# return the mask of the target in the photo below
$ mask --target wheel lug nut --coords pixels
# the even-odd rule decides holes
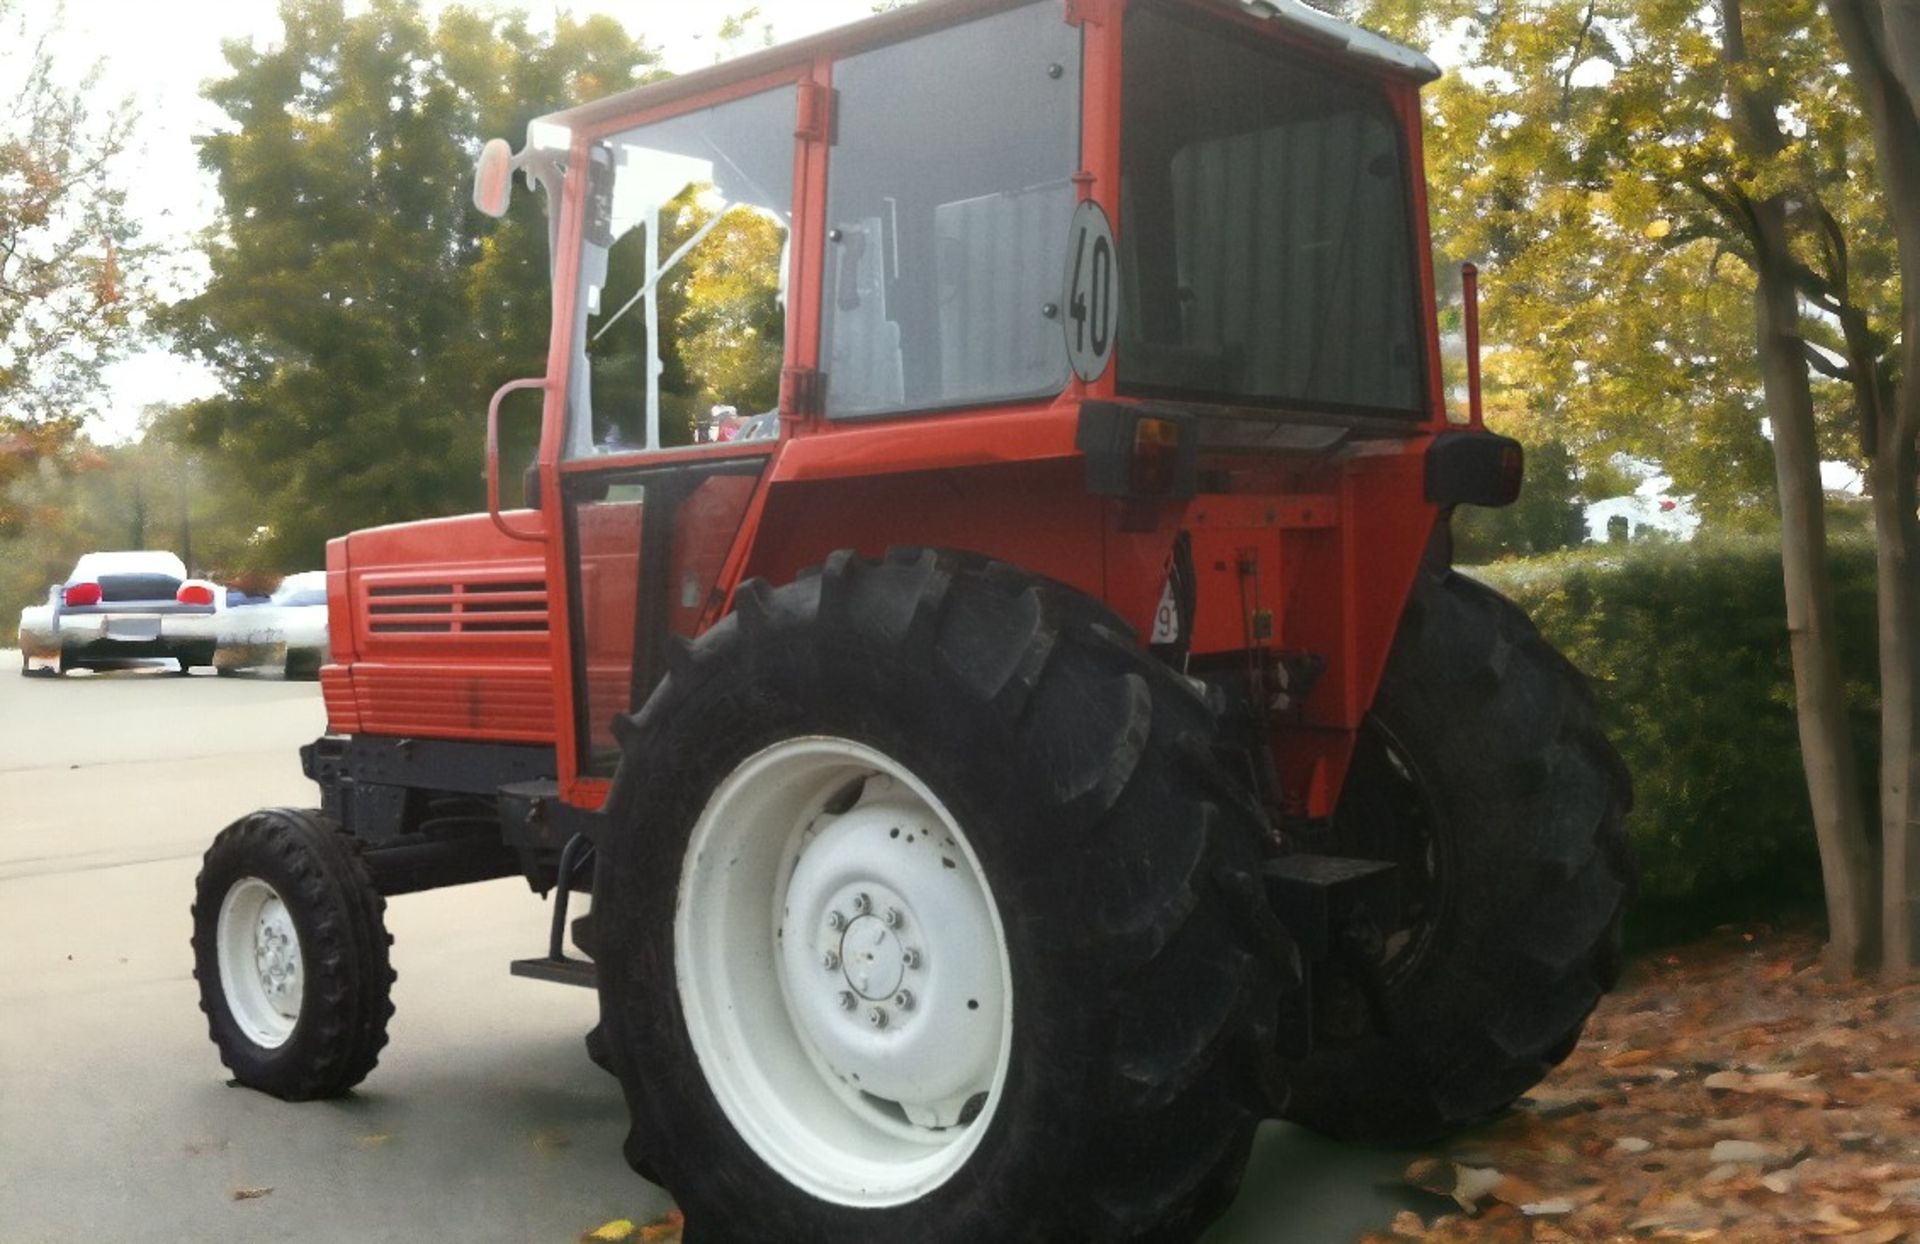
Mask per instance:
[[[914,998],[911,992],[907,990],[900,990],[894,998],[894,1003],[903,1011],[910,1011],[914,1005]]]
[[[822,959],[823,967],[830,971],[838,968],[840,964],[840,957],[835,951],[829,950],[824,953]]]
[[[887,1022],[887,1014],[881,1007],[871,1007],[868,1013],[868,1021],[871,1027],[884,1028]]]
[[[827,927],[831,930],[838,931],[844,928],[846,923],[845,917],[837,911],[830,911],[826,918]]]
[[[908,947],[903,950],[902,959],[904,966],[909,969],[917,969],[921,962],[921,954],[917,948]]]
[[[866,915],[871,909],[871,901],[865,893],[855,895],[852,905],[857,914]]]
[[[843,1010],[852,1010],[856,1004],[855,996],[849,991],[841,991],[838,995],[838,1003]]]
[[[888,928],[898,928],[903,922],[902,913],[896,908],[889,907],[882,918]]]

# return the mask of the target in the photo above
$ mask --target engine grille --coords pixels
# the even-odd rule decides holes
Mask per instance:
[[[546,633],[549,628],[545,584],[538,580],[384,583],[367,587],[369,626],[373,634],[459,634]]]

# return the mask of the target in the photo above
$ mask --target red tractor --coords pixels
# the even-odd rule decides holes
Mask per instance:
[[[931,0],[824,35],[555,114],[481,156],[475,202],[502,215],[516,174],[544,193],[553,259],[552,335],[545,377],[506,385],[489,413],[489,513],[356,532],[328,546],[327,734],[302,751],[321,809],[260,811],[223,831],[207,854],[194,905],[197,973],[214,1040],[238,1081],[291,1100],[345,1093],[374,1067],[391,1010],[386,897],[515,874],[554,899],[552,945],[514,971],[598,988],[601,1016],[587,1050],[619,1078],[632,1114],[628,1160],[679,1199],[693,1239],[1103,1240],[1198,1233],[1234,1196],[1256,1123],[1273,1115],[1367,1142],[1416,1142],[1496,1114],[1567,1054],[1615,973],[1632,872],[1622,825],[1630,788],[1581,677],[1508,601],[1450,569],[1451,509],[1510,502],[1519,487],[1519,447],[1445,411],[1417,93],[1438,72],[1425,57],[1286,0]],[[542,427],[522,509],[499,505],[499,400],[517,387],[542,393]]]

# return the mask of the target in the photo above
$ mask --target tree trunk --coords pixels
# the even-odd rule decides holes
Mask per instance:
[[[1832,0],[1829,8],[1869,119],[1902,273],[1901,383],[1879,401],[1870,432],[1877,550],[1878,621],[1882,702],[1881,819],[1882,849],[1882,931],[1885,973],[1896,979],[1909,976],[1920,961],[1920,658],[1916,653],[1920,620],[1920,517],[1916,517],[1916,472],[1920,472],[1920,219],[1920,0]]]
[[[1799,330],[1800,314],[1783,196],[1777,194],[1751,204],[1750,239],[1754,248],[1756,338],[1774,454],[1782,527],[1782,564],[1801,753],[1821,862],[1829,928],[1828,967],[1849,976],[1872,964],[1879,950],[1879,901],[1838,656],[1835,613],[1826,544],[1824,498],[1808,367]],[[1727,96],[1739,138],[1751,156],[1769,159],[1787,146],[1778,118],[1778,83],[1749,76],[1740,0],[1721,0],[1723,55],[1728,67]]]
[[[1906,978],[1920,958],[1920,826],[1920,742],[1915,715],[1920,708],[1920,667],[1916,667],[1914,627],[1920,623],[1920,609],[1916,608],[1916,551],[1920,551],[1920,525],[1915,519],[1914,455],[1910,441],[1901,453],[1884,446],[1872,465],[1878,596],[1879,658],[1882,701],[1880,782],[1882,853],[1882,913],[1883,971],[1893,979]]]
[[[1776,198],[1756,205],[1760,236],[1768,245],[1759,255],[1755,301],[1757,342],[1771,427],[1782,525],[1782,563],[1801,752],[1821,861],[1829,929],[1829,967],[1846,975],[1871,964],[1879,942],[1873,867],[1837,649],[1832,586],[1827,555],[1823,491],[1807,367],[1798,334],[1798,296],[1786,267],[1784,207]]]

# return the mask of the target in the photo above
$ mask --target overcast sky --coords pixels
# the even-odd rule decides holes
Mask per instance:
[[[69,0],[56,53],[70,75],[77,78],[97,59],[102,70],[98,93],[103,104],[130,97],[141,115],[127,168],[131,206],[151,239],[185,244],[211,220],[219,202],[209,179],[199,170],[192,138],[222,120],[219,111],[199,97],[200,85],[226,71],[222,41],[242,38],[266,47],[282,37],[275,0]],[[727,15],[742,12],[751,0],[610,0],[565,6],[468,1],[468,6],[485,10],[521,8],[550,29],[554,12],[607,13],[662,51],[668,67],[680,73],[713,63],[718,54],[717,27]],[[110,369],[108,411],[93,426],[96,436],[122,440],[133,433],[144,405],[190,400],[214,391],[210,375],[163,349],[128,359]],[[758,46],[763,26],[780,43],[869,15],[873,0],[762,0],[746,47]],[[447,0],[422,0],[429,13],[447,7]],[[31,12],[46,0],[25,0]],[[525,136],[509,135],[517,147]]]

